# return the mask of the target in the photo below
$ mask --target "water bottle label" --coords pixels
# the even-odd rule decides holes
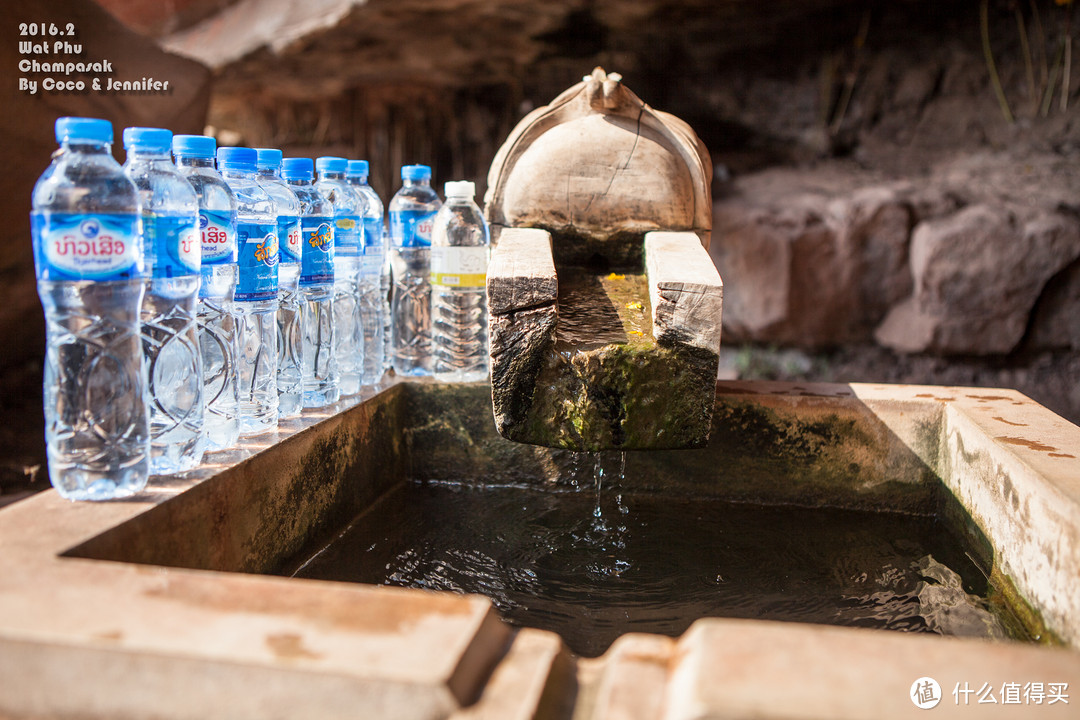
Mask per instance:
[[[199,210],[199,225],[201,233],[201,244],[202,250],[201,261],[203,265],[235,263],[238,257],[235,220],[229,212],[205,210]]]
[[[365,254],[369,253],[374,248],[381,251],[383,240],[383,233],[382,220],[379,216],[374,218],[364,218],[363,222],[364,232],[364,236]]]
[[[378,248],[376,248],[369,254],[365,253],[360,259],[360,271],[362,275],[370,277],[373,276],[380,276],[383,264],[383,258],[381,254],[378,254]]]
[[[361,244],[362,224],[359,216],[337,216],[335,220],[335,253],[342,256],[358,256],[361,251]]]
[[[430,253],[431,272],[430,276],[432,284],[450,287],[465,287],[476,288],[485,286],[489,252],[487,246],[467,246],[463,247],[433,246]]]
[[[302,247],[300,218],[296,216],[280,215],[278,219],[278,227],[280,262],[285,263],[301,263]]]
[[[139,219],[137,214],[92,214],[54,213],[45,211],[31,214],[32,237],[38,278],[42,280],[120,280],[144,276],[143,244],[139,234]]]
[[[164,278],[179,277],[198,274],[200,269],[201,244],[194,215],[148,215],[143,217],[144,239],[147,272],[154,278]]]
[[[301,222],[301,233],[304,247],[302,251],[300,285],[311,285],[332,283],[334,279],[334,264],[335,250],[334,219],[330,217],[302,217]]]
[[[421,211],[408,210],[391,212],[391,235],[399,247],[427,247],[431,245],[431,237],[436,211]]]
[[[239,248],[238,277],[234,300],[242,302],[272,299],[277,298],[278,278],[279,244],[276,224],[246,223],[237,223],[237,240]]]

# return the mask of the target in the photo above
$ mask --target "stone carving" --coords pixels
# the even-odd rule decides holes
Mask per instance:
[[[707,253],[711,228],[710,161],[706,150],[686,123],[653,110],[620,84],[620,77],[597,68],[590,77],[524,118],[497,154],[489,175],[485,209],[496,243],[488,273],[493,407],[498,432],[511,440],[578,450],[698,447],[707,442],[711,421],[720,336],[722,283]]]
[[[496,244],[502,227],[537,227],[553,233],[555,260],[575,263],[589,260],[597,251],[613,265],[640,263],[641,239],[646,232],[657,230],[696,232],[705,248],[709,246],[712,211],[710,192],[712,168],[707,150],[688,125],[672,115],[652,109],[621,83],[621,76],[598,69],[552,101],[528,114],[514,129],[496,155],[489,172],[485,206]]]

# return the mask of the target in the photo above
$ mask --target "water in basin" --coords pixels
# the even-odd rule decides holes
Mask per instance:
[[[1018,622],[987,598],[987,581],[957,538],[935,518],[848,510],[756,506],[709,499],[621,493],[608,487],[599,495],[591,488],[553,490],[514,486],[481,486],[442,482],[405,482],[356,518],[329,546],[288,563],[286,573],[299,577],[486,594],[509,623],[559,632],[571,650],[583,656],[599,656],[618,636],[631,631],[679,636],[696,618],[711,616],[806,622],[993,638],[1024,638]]]

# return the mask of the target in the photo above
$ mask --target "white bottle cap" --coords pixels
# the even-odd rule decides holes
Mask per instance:
[[[473,182],[469,181],[450,181],[445,183],[444,188],[444,193],[446,198],[463,198],[472,199],[475,195],[475,186]]]

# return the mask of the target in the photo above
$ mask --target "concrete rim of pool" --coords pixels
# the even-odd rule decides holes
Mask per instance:
[[[152,479],[146,494],[124,502],[68,503],[49,490],[0,510],[0,716],[15,718],[605,718],[894,718],[916,713],[920,678],[933,678],[939,686],[938,713],[961,714],[991,693],[996,717],[1033,717],[1032,695],[1012,692],[1041,684],[1038,717],[1076,717],[1067,691],[1080,685],[1080,429],[1015,391],[944,387],[719,382],[712,452],[750,444],[734,470],[768,465],[781,479],[761,486],[729,477],[713,456],[715,494],[760,502],[836,503],[875,509],[919,509],[944,489],[965,508],[959,522],[982,536],[996,577],[1027,605],[1029,629],[1064,644],[1054,647],[751,620],[700,619],[680,638],[626,634],[601,658],[582,660],[565,653],[558,635],[504,625],[484,597],[260,576],[288,557],[405,477],[433,477],[465,464],[512,480],[544,483],[559,471],[558,452],[492,439],[491,415],[474,412],[488,387],[399,382],[293,422],[182,477]],[[650,462],[684,463],[704,450],[635,455],[648,482]],[[833,467],[845,467],[853,481],[838,487]],[[437,452],[412,453],[434,438],[444,441]]]

